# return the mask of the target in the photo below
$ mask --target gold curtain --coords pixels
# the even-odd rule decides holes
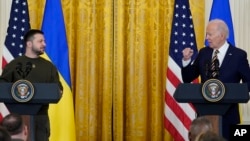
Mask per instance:
[[[109,141],[113,140],[118,141],[144,141],[148,140],[153,141],[170,140],[170,137],[165,130],[163,125],[165,80],[168,54],[174,0],[68,0],[62,0],[69,49],[72,80],[72,86],[75,102],[76,135],[77,141],[94,140],[98,141],[105,140]],[[190,0],[198,46],[202,48],[204,39],[204,0]],[[28,0],[29,6],[31,28],[41,28],[45,0]]]

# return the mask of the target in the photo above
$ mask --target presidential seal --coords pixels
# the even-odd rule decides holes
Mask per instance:
[[[214,102],[220,101],[224,96],[225,94],[225,87],[224,85],[220,80],[216,79],[211,79],[207,80],[204,84],[203,82],[202,89],[202,94],[203,96],[207,101]]]
[[[14,83],[13,84],[11,90],[12,97],[18,102],[27,102],[31,100],[34,95],[34,88],[31,82],[27,80],[19,80]]]

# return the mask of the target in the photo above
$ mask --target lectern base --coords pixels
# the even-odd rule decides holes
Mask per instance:
[[[193,103],[194,106],[199,116],[206,115],[224,115],[230,107],[233,104],[227,103]]]
[[[36,115],[42,106],[41,104],[32,104],[22,103],[18,104],[20,103],[12,104],[14,103],[8,104],[10,103],[5,103],[6,106],[10,112],[11,113],[16,113],[22,115]]]

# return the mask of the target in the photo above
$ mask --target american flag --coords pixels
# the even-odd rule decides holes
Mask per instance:
[[[165,99],[164,116],[164,125],[167,130],[172,136],[176,141],[188,141],[188,133],[189,127],[192,121],[195,117],[195,111],[191,104],[187,103],[179,103],[172,97],[175,91],[178,84],[182,83],[181,71],[182,63],[182,50],[187,47],[193,48],[194,53],[192,61],[197,54],[196,40],[192,18],[188,0],[175,0],[172,27],[170,44],[169,51],[168,66],[167,70],[166,83]],[[189,91],[187,94],[191,94]]]
[[[28,9],[28,5],[27,0],[13,0],[12,3],[9,21],[9,25],[7,31],[7,33],[5,41],[5,45],[3,49],[2,68],[8,63],[15,58],[23,55],[25,51],[24,38],[24,34],[30,29],[29,16]],[[0,119],[6,115],[7,113],[8,115],[8,111],[2,102],[0,105]]]

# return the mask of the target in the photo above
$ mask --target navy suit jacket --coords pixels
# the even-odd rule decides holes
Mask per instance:
[[[238,83],[242,80],[244,83],[248,83],[248,87],[250,91],[250,69],[249,64],[247,58],[247,53],[243,50],[239,48],[234,47],[230,45],[227,51],[223,61],[219,69],[219,74],[218,79],[220,80],[224,83]],[[210,79],[210,75],[211,73],[209,70],[210,64],[212,57],[213,49],[209,47],[205,47],[200,50],[198,55],[193,64],[191,63],[187,66],[183,68],[182,69],[182,76],[183,82],[190,82],[192,81],[199,76],[201,76],[201,81],[202,83],[209,79]]]
[[[241,81],[248,84],[248,88],[250,91],[250,69],[249,64],[247,58],[247,53],[243,50],[230,45],[226,53],[222,63],[219,69],[219,75],[217,79],[218,79],[224,83],[240,83]],[[192,81],[199,76],[201,77],[201,81],[202,83],[211,78],[211,73],[209,70],[211,59],[212,59],[213,49],[209,47],[203,47],[199,52],[197,58],[193,61],[195,62],[191,63],[187,66],[182,68],[182,76],[183,82],[188,83]],[[222,125],[224,131],[224,128],[228,128],[227,131],[229,128],[230,124],[238,124],[240,121],[238,108],[238,104],[232,104],[232,105],[225,115],[222,116],[222,124],[226,124]]]

